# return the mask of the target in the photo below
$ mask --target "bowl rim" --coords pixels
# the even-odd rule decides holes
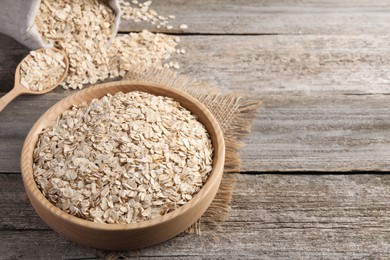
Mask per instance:
[[[29,131],[22,148],[21,166],[21,170],[23,181],[28,197],[33,196],[40,205],[62,220],[76,225],[104,231],[129,230],[138,230],[155,226],[176,218],[188,211],[197,203],[201,203],[205,197],[213,187],[214,180],[222,177],[225,158],[225,144],[222,130],[219,124],[211,112],[197,99],[182,90],[147,81],[129,80],[124,80],[120,81],[99,84],[92,86],[67,96],[56,103],[40,116]],[[77,217],[65,212],[50,202],[39,189],[33,176],[32,164],[33,162],[33,154],[39,134],[43,128],[51,124],[44,124],[45,117],[57,112],[56,118],[63,112],[75,104],[79,104],[84,101],[83,99],[88,93],[102,89],[106,92],[103,96],[108,93],[108,89],[127,85],[131,85],[143,87],[151,87],[159,89],[167,93],[166,97],[171,97],[172,93],[178,95],[193,104],[204,113],[205,118],[209,121],[211,129],[215,132],[215,138],[211,138],[210,129],[207,129],[210,135],[214,150],[213,159],[213,168],[208,178],[203,186],[195,196],[190,201],[169,213],[147,220],[139,222],[126,224],[117,223],[113,224],[95,222]],[[62,105],[70,102],[72,103],[70,106],[61,108]],[[131,90],[125,93],[135,91],[148,91],[142,90]],[[186,108],[195,114],[191,109]],[[216,151],[215,147],[219,148]],[[37,206],[33,205],[34,209]],[[122,91],[119,90],[114,93]]]

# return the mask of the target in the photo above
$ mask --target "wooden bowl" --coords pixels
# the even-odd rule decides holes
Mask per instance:
[[[211,113],[199,101],[182,91],[167,87],[150,83],[131,81],[119,81],[99,85],[85,89],[69,96],[60,101],[43,114],[30,130],[23,147],[21,158],[21,164],[23,180],[26,191],[31,203],[43,221],[59,233],[69,239],[91,247],[114,250],[134,249],[153,245],[171,238],[184,231],[199,219],[209,206],[218,191],[223,172],[225,153],[225,146],[222,132],[217,122]],[[208,179],[202,188],[189,202],[177,209],[167,214],[143,222],[128,224],[109,224],[97,223],[79,218],[66,213],[53,205],[47,200],[38,188],[33,176],[33,151],[38,140],[38,136],[42,129],[53,124],[58,117],[66,110],[84,101],[89,102],[94,99],[99,99],[108,93],[142,91],[157,95],[170,97],[180,102],[182,106],[198,116],[198,120],[205,125],[211,138],[214,150],[213,163],[213,169]]]

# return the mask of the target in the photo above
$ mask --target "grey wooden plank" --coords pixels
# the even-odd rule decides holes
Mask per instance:
[[[0,205],[2,209],[0,215],[1,224],[0,225],[0,230],[48,230],[50,229],[39,217],[35,212],[30,203],[24,189],[22,178],[20,174],[0,174],[1,185],[0,194],[1,198],[0,201]]]
[[[263,96],[267,94],[283,94],[288,95],[292,92],[307,95],[313,95],[330,94],[334,95],[345,94],[367,94],[390,93],[390,77],[388,72],[389,56],[385,55],[390,49],[390,36],[375,36],[369,35],[349,36],[325,35],[313,36],[300,36],[190,36],[182,37],[181,46],[187,49],[186,55],[179,55],[178,59],[182,65],[181,72],[194,78],[218,85],[226,90],[233,91],[233,90]]]
[[[160,14],[166,16],[172,14],[177,18],[170,23],[176,28],[172,30],[156,29],[153,25],[146,23],[136,23],[128,21],[122,21],[119,31],[126,32],[147,29],[160,32],[183,33],[177,26],[183,23],[188,24],[189,28],[184,31],[184,33],[201,34],[292,34],[296,35],[303,34],[336,34],[343,35],[372,34],[381,35],[390,33],[390,3],[384,0],[376,1],[359,0],[347,1],[327,1],[323,0],[311,1],[294,1],[278,0],[274,1],[264,0],[251,0],[247,1],[239,0],[212,1],[208,0],[183,1],[179,0],[159,0],[152,3],[151,8],[155,10]]]
[[[250,135],[244,141],[247,145],[242,151],[242,171],[265,172],[312,171],[321,172],[382,171],[386,172],[390,170],[390,95],[350,95],[304,96],[287,94],[285,95],[262,95],[264,107],[259,111]]]
[[[237,258],[254,259],[271,257],[281,259],[324,259],[357,258],[386,259],[390,251],[390,174],[311,175],[265,174],[257,175],[243,174],[238,176],[237,186],[233,199],[231,216],[228,221],[217,227],[204,228],[203,236],[181,235],[162,244],[137,251],[121,253],[124,255],[144,258],[161,257],[221,258]],[[30,216],[20,217],[10,211],[25,211],[27,206],[17,194],[23,190],[20,176],[16,174],[0,175],[1,208],[0,215],[1,222],[8,221],[11,225],[0,227],[0,245],[1,259],[20,258],[91,258],[96,254],[101,257],[104,253],[83,247],[67,241],[46,228],[44,224],[36,222],[36,217],[32,210],[28,210]],[[40,242],[44,247],[37,246],[37,237]]]
[[[331,171],[337,172],[362,171],[388,171],[390,167],[390,95],[326,95],[320,96],[298,95],[289,93],[285,95],[264,94],[260,96],[265,105],[259,111],[253,125],[252,131],[244,141],[247,145],[241,152],[243,172],[316,171],[322,172]],[[53,93],[39,97],[25,96],[18,99],[2,112],[0,118],[0,172],[20,172],[19,159],[24,139],[35,120],[49,107],[60,99],[69,93]]]
[[[59,235],[51,231],[16,231],[11,232],[7,231],[0,231],[0,238],[2,242],[0,244],[0,253],[1,251],[0,259],[8,260],[9,259],[101,259],[96,256],[95,250],[93,250],[62,239]]]
[[[0,259],[93,259],[126,259],[130,258],[145,259],[264,259],[388,259],[389,251],[385,246],[390,246],[385,241],[389,239],[388,234],[374,230],[378,232],[378,238],[373,241],[365,237],[366,233],[360,231],[344,232],[346,231],[334,232],[326,230],[319,232],[317,230],[288,228],[281,230],[264,229],[257,230],[251,224],[245,225],[238,227],[223,228],[217,235],[189,236],[179,236],[156,246],[137,251],[125,252],[108,252],[86,248],[63,239],[53,232],[43,231],[22,231],[16,232],[0,231],[0,238],[3,242],[0,246],[1,255]],[[255,229],[250,232],[240,231],[244,227],[248,229]],[[250,240],[256,235],[258,239]],[[381,243],[386,244],[381,247]],[[280,241],[283,239],[288,241]]]

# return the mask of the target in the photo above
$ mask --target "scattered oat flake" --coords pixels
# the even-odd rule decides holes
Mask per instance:
[[[119,0],[121,8],[122,14],[121,18],[125,20],[130,20],[135,22],[139,22],[143,21],[151,24],[156,26],[157,28],[164,27],[171,30],[174,26],[169,25],[168,19],[175,19],[175,16],[173,15],[164,16],[159,14],[154,10],[150,8],[152,1],[141,2],[135,1],[130,2],[123,0]]]

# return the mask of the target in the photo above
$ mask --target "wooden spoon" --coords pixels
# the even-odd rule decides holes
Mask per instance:
[[[37,91],[31,90],[23,86],[20,81],[20,67],[24,60],[31,56],[31,54],[27,55],[19,64],[16,69],[15,74],[15,79],[14,88],[8,93],[1,98],[0,99],[0,112],[4,109],[6,105],[12,101],[13,99],[22,94],[43,94],[51,91],[61,83],[66,77],[68,73],[69,65],[69,61],[66,52],[55,48],[51,48],[55,51],[63,53],[65,66],[64,74],[61,77],[54,85],[39,91]],[[43,47],[42,49],[39,49],[35,51],[37,52],[41,52],[45,50]]]

